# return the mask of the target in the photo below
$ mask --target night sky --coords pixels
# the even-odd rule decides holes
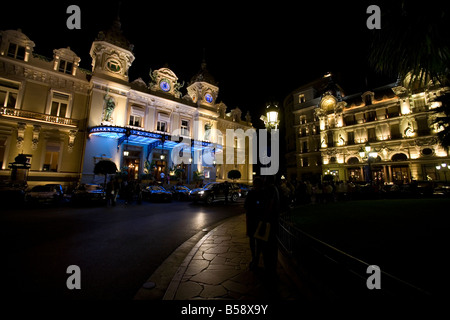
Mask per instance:
[[[175,72],[180,82],[185,81],[182,93],[186,94],[186,84],[200,69],[202,58],[206,58],[207,68],[219,84],[219,101],[223,101],[230,110],[238,106],[245,114],[249,109],[256,126],[266,101],[275,99],[281,102],[292,90],[329,72],[333,73],[336,80],[347,93],[355,93],[392,82],[390,78],[376,74],[367,63],[368,48],[375,30],[369,30],[366,25],[369,15],[365,12],[371,1],[358,1],[356,5],[343,1],[327,2],[283,1],[257,2],[246,5],[242,2],[197,2],[175,4],[165,1],[125,1],[119,6],[117,1],[101,1],[79,2],[59,1],[55,3],[41,2],[22,3],[10,1],[2,4],[1,30],[20,28],[36,45],[33,52],[52,58],[54,49],[70,46],[81,58],[80,67],[91,70],[90,47],[99,31],[108,29],[119,12],[123,32],[134,46],[135,60],[129,72],[131,82],[140,76],[147,84],[150,80],[149,71],[167,66]],[[70,15],[65,12],[70,4],[78,4],[81,10],[81,30],[68,30],[65,22]],[[387,5],[378,1],[382,14]]]

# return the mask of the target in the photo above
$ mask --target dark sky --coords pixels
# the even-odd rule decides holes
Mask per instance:
[[[249,5],[243,2],[195,1],[173,4],[167,1],[141,1],[124,1],[120,6],[120,16],[123,32],[134,45],[135,61],[130,69],[130,81],[140,77],[148,83],[150,69],[158,69],[167,64],[181,80],[187,83],[198,70],[205,54],[208,69],[219,84],[219,101],[223,101],[230,109],[238,106],[244,113],[249,109],[256,123],[266,100],[275,99],[281,102],[292,90],[329,72],[334,74],[336,80],[347,93],[354,93],[391,82],[373,73],[367,62],[368,48],[374,32],[366,27],[368,1],[359,1],[355,4],[343,1],[326,2],[286,1],[253,2]],[[1,30],[20,28],[36,44],[35,52],[51,58],[53,49],[70,46],[81,58],[81,67],[91,69],[90,47],[98,32],[109,28],[117,14],[119,6],[116,1],[95,1],[85,2],[69,1],[26,3],[9,1],[2,5]],[[69,30],[66,26],[67,15],[66,10],[70,4],[78,4],[81,10],[81,30]],[[382,12],[386,5],[380,3]],[[186,84],[182,90],[185,93]]]

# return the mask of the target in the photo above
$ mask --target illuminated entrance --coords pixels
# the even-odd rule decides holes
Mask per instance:
[[[410,181],[409,172],[409,167],[406,165],[402,165],[404,166],[392,166],[392,178],[393,182],[398,183],[407,183]]]
[[[122,170],[127,170],[129,179],[139,179],[141,173],[153,174],[153,178],[158,181],[161,180],[161,172],[166,178],[170,173],[175,174],[176,169],[182,172],[181,177],[188,175],[186,179],[190,180],[194,171],[204,170],[213,165],[208,165],[203,162],[198,163],[194,156],[196,154],[203,154],[203,152],[214,150],[214,153],[221,153],[223,149],[222,145],[215,144],[210,142],[190,140],[189,138],[176,137],[171,135],[117,126],[99,126],[89,129],[89,136],[96,136],[117,140],[117,150],[112,151],[121,153],[121,161],[120,165]],[[174,162],[172,152],[178,152],[180,157],[186,157],[186,161],[180,164]],[[210,178],[215,181],[215,176]]]
[[[131,179],[139,179],[139,174],[141,169],[141,163],[142,147],[138,146],[129,145],[125,145],[125,151],[123,151],[122,168],[126,168],[126,169],[128,173],[128,177]]]

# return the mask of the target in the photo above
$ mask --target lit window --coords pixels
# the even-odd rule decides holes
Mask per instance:
[[[0,106],[11,108],[15,108],[17,100],[19,85],[9,82],[0,80]]]
[[[59,144],[47,144],[44,162],[43,167],[43,171],[48,171],[57,172],[58,170],[60,148]]]
[[[21,60],[24,60],[25,58],[25,47],[21,46],[18,45],[14,43],[10,43],[9,46],[7,55],[10,57]]]
[[[132,105],[130,108],[129,125],[132,126],[139,127],[143,127],[144,125],[145,110],[144,108],[140,106]]]
[[[142,117],[138,115],[130,115],[129,124],[130,126],[141,127],[142,127]]]
[[[157,131],[159,131],[166,132],[167,126],[167,122],[163,121],[158,121],[157,124]]]
[[[69,95],[64,94],[56,92],[54,92],[52,98],[51,104],[50,115],[60,117],[66,117],[67,115],[69,99]]]
[[[0,169],[6,169],[4,168],[3,167],[3,161],[5,153],[7,140],[6,137],[0,137]]]
[[[190,132],[189,131],[189,121],[185,120],[182,120],[181,123],[181,135],[188,136],[189,136]]]
[[[299,103],[304,103],[306,100],[305,96],[303,95],[305,94],[300,94],[299,97]]]

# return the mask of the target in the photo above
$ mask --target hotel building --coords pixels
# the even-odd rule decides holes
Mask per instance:
[[[408,183],[414,180],[447,180],[447,166],[450,162],[448,151],[438,143],[437,132],[441,129],[432,123],[437,114],[433,111],[440,103],[432,99],[448,91],[450,87],[434,86],[431,83],[408,90],[405,80],[361,93],[346,95],[338,84],[334,83],[331,74],[327,75],[295,90],[284,99],[284,111],[294,117],[286,117],[287,143],[287,177],[319,182],[326,175],[332,175],[336,181],[376,181],[384,183]],[[366,151],[370,145],[370,152]]]

